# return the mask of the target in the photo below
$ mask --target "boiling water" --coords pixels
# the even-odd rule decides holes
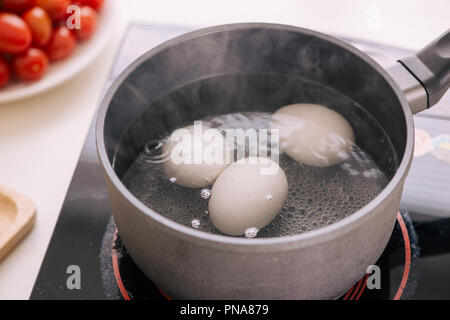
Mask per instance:
[[[342,99],[337,92],[321,87],[321,91],[330,90],[324,94],[335,95],[338,104],[332,107],[345,116],[354,129],[356,137],[356,145],[347,160],[337,165],[326,167],[315,167],[303,165],[283,154],[280,155],[279,164],[284,171],[288,181],[288,198],[277,217],[267,226],[260,230],[249,230],[247,237],[276,237],[303,233],[332,224],[352,214],[370,201],[385,187],[394,171],[397,161],[391,144],[385,133],[373,117],[348,98]],[[181,187],[165,174],[161,161],[160,153],[164,141],[163,137],[148,142],[124,176],[122,180],[126,187],[142,202],[153,210],[174,221],[201,231],[217,234],[222,234],[212,223],[209,217],[208,202],[211,192],[211,187],[196,189]],[[268,129],[271,112],[242,112],[203,117],[203,125],[221,130],[237,128],[246,129]],[[366,150],[370,151],[384,163],[384,167],[380,169]],[[193,125],[192,121],[179,126]],[[304,102],[319,103],[316,101],[300,101],[295,102]],[[250,107],[246,110],[255,110]],[[170,134],[172,129],[165,134]]]

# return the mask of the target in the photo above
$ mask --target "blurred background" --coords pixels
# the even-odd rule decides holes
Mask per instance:
[[[305,0],[281,0],[277,1],[265,0],[256,1],[250,0],[246,1],[232,0],[219,2],[203,0],[185,1],[160,1],[128,0],[125,5],[130,7],[120,12],[129,13],[129,18],[137,20],[176,24],[185,24],[195,26],[201,26],[248,21],[281,23],[299,26],[325,32],[366,39],[407,48],[417,49],[424,45],[434,37],[445,31],[449,26],[449,20],[450,2],[445,0],[397,0],[393,1],[385,0],[342,0],[338,1],[326,0],[309,1]]]

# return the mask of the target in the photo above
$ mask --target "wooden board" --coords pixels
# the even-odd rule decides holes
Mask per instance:
[[[1,186],[0,187],[0,261],[27,235],[34,225],[36,209],[34,205],[30,199],[14,191]]]

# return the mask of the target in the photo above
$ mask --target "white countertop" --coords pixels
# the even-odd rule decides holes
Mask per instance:
[[[178,25],[201,26],[238,22],[272,22],[296,25],[326,32],[370,40],[411,49],[418,49],[450,27],[448,16],[450,9],[450,1],[446,0],[343,0],[337,1],[311,0],[247,0],[211,1],[204,0],[178,1],[119,0],[121,17],[117,20],[117,29],[114,38],[96,61],[70,81],[40,96],[0,106],[0,184],[16,190],[28,196],[35,202],[37,209],[36,225],[29,235],[0,265],[0,299],[28,299],[60,210],[103,87],[111,66],[127,21],[135,20]]]

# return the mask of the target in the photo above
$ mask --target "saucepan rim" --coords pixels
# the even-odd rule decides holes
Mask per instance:
[[[413,117],[409,106],[399,86],[380,65],[367,55],[349,44],[326,34],[304,28],[281,24],[265,23],[237,23],[210,27],[190,32],[174,38],[163,43],[150,50],[137,59],[122,72],[108,89],[100,105],[97,116],[96,129],[96,140],[98,157],[105,173],[110,181],[123,197],[138,210],[181,237],[188,238],[193,241],[208,241],[212,244],[223,244],[254,247],[258,246],[283,245],[301,242],[307,243],[311,241],[315,243],[332,239],[342,233],[358,226],[357,221],[368,215],[385,201],[403,180],[408,171],[412,159],[414,139],[413,130]],[[386,186],[377,196],[364,206],[347,217],[337,222],[324,227],[303,233],[280,237],[246,239],[245,237],[235,237],[213,234],[201,231],[182,225],[163,216],[145,205],[134,196],[125,186],[117,176],[107,156],[104,135],[104,127],[106,116],[110,103],[116,92],[125,79],[139,66],[147,60],[175,44],[209,34],[226,31],[232,31],[251,28],[261,28],[293,31],[317,37],[330,42],[347,50],[362,59],[378,72],[390,86],[394,92],[402,108],[403,114],[403,119],[398,119],[406,122],[406,142],[402,159],[394,175]]]

